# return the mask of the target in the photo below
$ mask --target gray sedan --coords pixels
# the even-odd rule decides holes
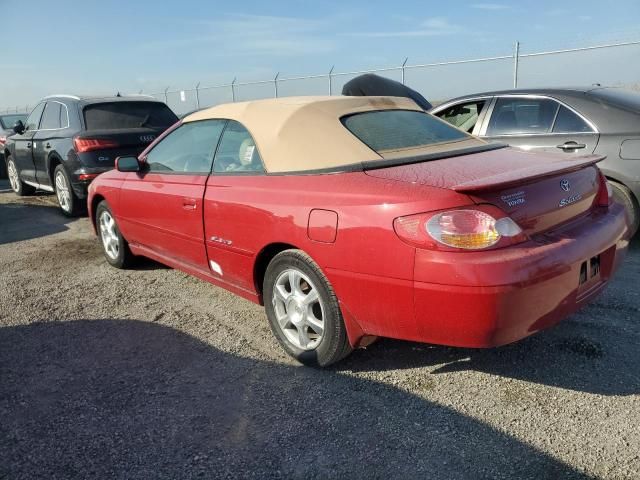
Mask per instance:
[[[628,210],[634,233],[638,228],[640,221],[640,93],[618,88],[589,87],[583,88],[512,90],[489,92],[461,97],[446,102],[432,109],[431,113],[468,132],[491,141],[503,142],[526,150],[535,151],[557,152],[565,155],[602,154],[608,157],[598,165],[609,180],[616,200],[624,204]]]

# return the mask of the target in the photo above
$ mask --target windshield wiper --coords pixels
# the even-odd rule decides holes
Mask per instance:
[[[147,114],[144,118],[142,122],[139,125],[139,127],[144,127],[147,122],[148,122],[150,118],[150,114]]]

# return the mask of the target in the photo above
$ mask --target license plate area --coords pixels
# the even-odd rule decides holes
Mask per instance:
[[[600,284],[601,280],[601,255],[596,255],[581,263],[579,274],[579,282],[578,297],[588,293],[592,288]]]

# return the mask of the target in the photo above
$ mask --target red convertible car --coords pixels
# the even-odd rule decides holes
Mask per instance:
[[[115,170],[100,175],[89,188],[88,208],[108,263],[123,269],[139,254],[175,267],[265,306],[272,331],[287,352],[304,364],[326,366],[380,336],[462,347],[491,347],[510,343],[557,323],[600,293],[626,254],[628,226],[623,207],[612,202],[606,181],[595,164],[603,157],[593,156],[574,158],[532,154],[479,140],[422,111],[412,100],[389,97],[302,97],[228,104],[193,113],[164,133],[138,157],[119,157]]]

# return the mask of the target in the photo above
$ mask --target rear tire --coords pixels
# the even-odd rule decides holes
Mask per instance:
[[[633,236],[637,232],[640,225],[640,209],[637,201],[630,190],[625,186],[619,183],[609,180],[609,184],[611,185],[614,200],[622,204],[627,212],[630,228],[630,236]]]
[[[352,351],[337,298],[328,280],[314,261],[302,251],[292,249],[281,252],[272,259],[266,270],[263,289],[265,308],[273,333],[285,351],[291,356],[303,364],[316,367],[324,367],[337,362],[347,356]]]
[[[23,182],[20,178],[20,174],[17,166],[11,156],[6,157],[7,173],[10,183],[12,189],[16,195],[21,196],[33,195],[37,189]]]
[[[74,217],[80,215],[84,210],[84,206],[81,200],[76,195],[72,188],[70,180],[63,165],[60,164],[55,167],[53,178],[53,183],[59,206],[63,214],[68,217]]]
[[[108,263],[113,266],[120,269],[125,269],[131,266],[134,261],[134,256],[131,252],[127,242],[120,232],[113,215],[106,201],[103,200],[97,205],[95,218],[96,227],[104,255]]]

